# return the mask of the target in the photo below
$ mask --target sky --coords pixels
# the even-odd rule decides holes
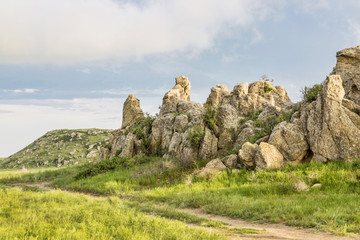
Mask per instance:
[[[336,64],[336,52],[342,49],[360,45],[360,0],[195,0],[0,0],[0,157],[9,157],[49,131],[59,129],[93,128],[116,129],[121,126],[122,106],[128,94],[132,93],[139,98],[144,112],[156,114],[164,94],[174,86],[175,76],[186,75],[192,83],[191,100],[204,103],[212,87],[218,84],[227,85],[230,91],[236,83],[257,81],[265,74],[274,81],[274,85],[283,85],[294,103],[302,99],[300,91],[303,87],[322,82]]]

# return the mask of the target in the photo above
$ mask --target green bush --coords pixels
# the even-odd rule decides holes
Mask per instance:
[[[263,110],[251,110],[245,117],[245,118],[240,120],[238,126],[239,124],[239,128],[240,127],[248,121],[250,120],[255,121],[258,117],[262,111]]]
[[[272,91],[273,89],[273,88],[266,84],[264,86],[264,92],[267,93]]]
[[[130,127],[129,132],[130,132],[136,135],[137,139],[143,139],[147,136],[151,134],[152,129],[152,125],[155,119],[155,117],[148,114],[147,115],[145,118],[141,119],[137,119],[134,124]]]
[[[216,120],[216,114],[217,116],[216,110],[213,106],[209,105],[206,106],[206,111],[203,117],[206,125],[209,129],[213,131],[215,130]]]
[[[322,85],[317,84],[310,88],[305,86],[303,90],[301,91],[303,95],[303,99],[310,103],[316,100],[319,92],[321,92],[323,87]]]
[[[203,129],[202,129],[200,125],[196,125],[191,131],[189,131],[187,138],[190,142],[191,146],[195,148],[199,147],[200,144],[203,139],[205,134]]]

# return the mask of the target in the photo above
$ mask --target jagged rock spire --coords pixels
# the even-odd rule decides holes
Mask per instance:
[[[124,128],[131,125],[132,124],[138,119],[140,118],[144,118],[144,114],[141,108],[140,107],[140,100],[136,98],[133,94],[130,94],[124,103],[123,108],[123,113],[122,128]]]

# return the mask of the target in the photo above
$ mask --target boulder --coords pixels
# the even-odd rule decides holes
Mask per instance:
[[[258,150],[255,155],[255,161],[256,169],[277,168],[281,167],[284,163],[284,159],[282,155],[276,147],[270,144],[263,142],[261,142],[259,146]]]
[[[221,160],[227,168],[236,168],[238,163],[238,158],[237,154],[232,154],[228,156],[227,156],[222,159]]]
[[[141,108],[140,107],[140,100],[136,98],[133,94],[130,94],[126,100],[123,106],[123,114],[122,127],[120,128],[126,128],[124,127],[130,126],[138,119],[144,118],[144,114]]]
[[[308,154],[309,150],[309,146],[307,142],[304,134],[299,126],[295,124],[284,121],[274,128],[270,136],[268,143],[276,147],[284,157],[284,160],[288,162],[299,163],[303,162]]]
[[[199,177],[205,177],[209,175],[214,175],[217,173],[226,169],[226,167],[223,163],[219,158],[216,158],[207,163],[205,167],[203,168],[199,174]]]
[[[243,144],[241,149],[239,151],[238,156],[240,164],[242,164],[244,165],[246,169],[254,169],[255,167],[255,163],[254,161],[255,155],[258,150],[259,145],[253,144],[249,143],[251,142],[247,142]]]
[[[345,97],[351,100],[360,106],[360,67],[359,69],[360,63],[360,46],[352,48],[348,48],[340,51],[336,53],[337,61],[336,65],[333,70],[332,75],[340,75],[343,81],[345,90]]]
[[[340,75],[329,75],[325,81],[324,80],[322,92],[318,94],[317,100],[306,104],[302,107],[300,121],[302,125],[303,131],[309,144],[311,150],[314,156],[312,160],[321,162],[329,160],[346,160],[360,157],[360,116],[342,105],[343,99],[345,92],[342,85],[342,81]]]

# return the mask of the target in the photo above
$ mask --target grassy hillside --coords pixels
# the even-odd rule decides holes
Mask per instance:
[[[172,216],[172,213],[155,207],[165,205],[175,208],[189,207],[201,208],[210,213],[260,222],[277,223],[308,228],[313,228],[323,231],[339,234],[360,234],[360,209],[357,205],[360,201],[360,160],[349,162],[330,162],[325,164],[313,163],[293,166],[289,165],[280,169],[250,172],[245,170],[235,171],[227,170],[213,177],[203,178],[198,178],[195,170],[201,166],[195,165],[182,166],[173,161],[142,157],[138,157],[134,159],[116,158],[100,162],[95,165],[86,165],[67,168],[56,171],[29,174],[16,178],[1,179],[0,183],[52,181],[52,185],[60,188],[106,195],[119,196],[128,200],[130,206],[136,207],[141,211],[159,212],[161,216]]]
[[[99,153],[99,149],[109,140],[111,139],[112,135],[110,130],[90,129],[68,130],[60,130],[50,131],[23,149],[4,160],[0,161],[0,167],[5,168],[18,168],[23,166],[27,167],[50,166],[56,166],[71,165],[86,162],[90,162],[96,159]]]

